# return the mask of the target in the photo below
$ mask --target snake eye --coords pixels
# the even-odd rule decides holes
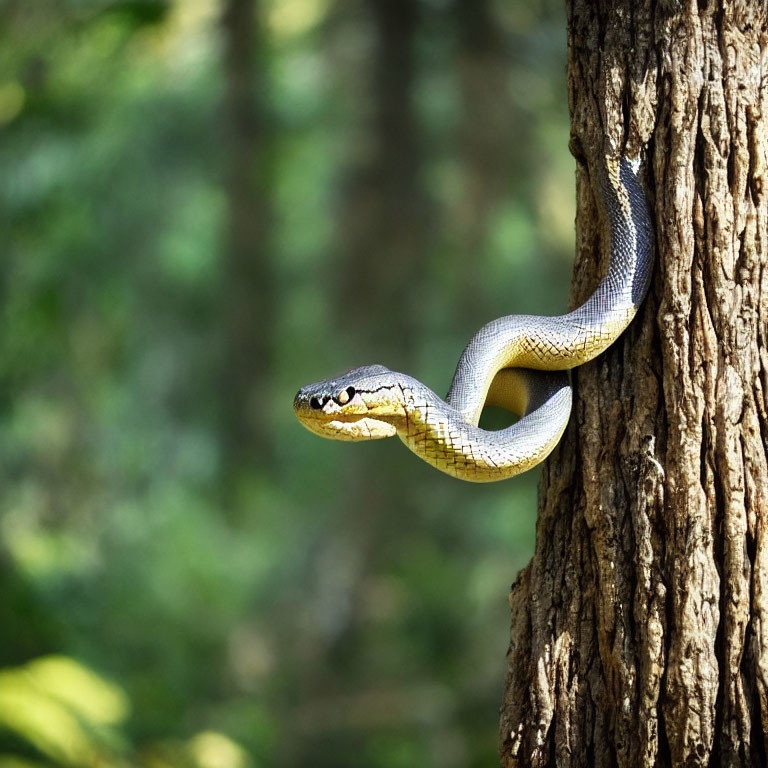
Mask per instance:
[[[350,386],[338,394],[336,398],[336,402],[340,405],[344,405],[348,403],[355,395],[356,391],[354,387]]]

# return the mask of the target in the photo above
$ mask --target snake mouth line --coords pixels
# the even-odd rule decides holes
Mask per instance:
[[[323,424],[328,424],[333,422],[346,423],[352,423],[366,419],[380,420],[369,414],[345,414],[339,413],[327,414],[324,418],[322,412],[313,411],[302,414],[299,418],[304,422],[313,422]]]
[[[348,416],[343,419],[334,417],[326,419],[304,418],[297,413],[299,420],[306,429],[322,437],[342,441],[350,441],[371,440],[393,436],[398,433],[396,427],[386,421],[362,415],[354,417]]]

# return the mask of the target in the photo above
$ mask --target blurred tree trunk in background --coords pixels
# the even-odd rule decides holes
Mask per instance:
[[[462,167],[462,193],[457,210],[461,253],[456,283],[460,292],[456,305],[460,312],[457,321],[464,327],[482,324],[488,319],[481,311],[487,304],[487,288],[483,266],[492,217],[496,204],[508,194],[513,160],[517,154],[510,145],[515,139],[509,93],[509,61],[501,28],[494,14],[492,0],[453,0],[452,13],[458,42],[457,51],[458,80],[461,106],[461,117],[459,125],[459,151]]]
[[[426,258],[426,199],[420,183],[421,156],[419,119],[416,115],[413,90],[416,73],[415,50],[419,19],[417,0],[367,0],[359,6],[347,8],[353,15],[343,23],[358,25],[357,33],[370,42],[357,62],[346,62],[354,71],[340,74],[355,81],[346,83],[356,94],[355,105],[364,104],[357,118],[359,137],[349,145],[358,150],[344,159],[348,167],[338,210],[337,240],[339,249],[338,268],[335,327],[346,332],[351,359],[360,363],[381,362],[406,371],[411,367],[418,300],[418,284]],[[348,459],[343,532],[330,531],[331,536],[320,556],[326,562],[319,570],[324,573],[336,571],[336,582],[323,585],[335,595],[336,615],[328,620],[327,649],[331,668],[345,664],[346,650],[354,645],[362,618],[360,597],[366,574],[376,567],[375,551],[381,543],[382,527],[392,512],[387,493],[380,493],[380,481],[364,470],[366,458],[355,451]]]
[[[420,6],[416,0],[367,0],[362,4],[345,6],[336,23],[352,29],[352,34],[368,43],[357,52],[359,59],[346,59],[336,77],[354,96],[351,100],[358,112],[353,116],[355,139],[344,146],[356,151],[345,156],[346,173],[339,202],[337,228],[338,257],[335,264],[338,273],[331,281],[338,292],[333,302],[337,314],[332,327],[342,334],[354,364],[380,362],[400,370],[411,370],[420,303],[419,286],[427,259],[427,202],[420,179],[422,163],[421,130],[415,108],[416,48]],[[344,523],[329,532],[326,542],[317,550],[317,601],[326,606],[322,642],[327,660],[317,668],[330,671],[337,681],[306,681],[328,691],[347,677],[351,654],[360,644],[359,632],[366,622],[363,596],[369,574],[376,571],[385,530],[392,527],[391,481],[384,472],[372,477],[361,452],[353,451],[346,460],[345,492],[338,518]],[[397,512],[406,517],[411,509],[404,503]]]
[[[221,384],[222,390],[224,466],[226,484],[269,457],[271,445],[269,375],[271,364],[271,346],[274,329],[274,288],[269,259],[269,203],[266,191],[270,188],[271,174],[264,100],[264,80],[261,74],[262,38],[258,0],[226,0],[222,18],[224,57],[225,96],[223,114],[227,173],[228,225],[222,302],[225,332],[225,362]]]
[[[593,179],[605,145],[643,156],[658,245],[652,290],[636,320],[616,346],[574,375],[576,397],[573,418],[562,444],[547,464],[542,478],[535,556],[513,586],[511,644],[501,727],[503,766],[765,766],[768,725],[768,597],[768,468],[766,461],[768,361],[765,268],[768,228],[766,180],[768,102],[766,12],[762,3],[693,3],[622,0],[606,4],[569,0],[569,82],[573,152],[577,159],[577,251],[573,303],[578,304],[592,292],[601,272],[597,246],[601,231]]]
[[[420,287],[427,258],[427,202],[421,183],[421,161],[420,132],[414,104],[414,88],[416,73],[415,52],[419,10],[417,0],[366,0],[364,6],[368,15],[372,50],[369,77],[369,84],[365,86],[370,111],[363,119],[363,136],[346,181],[339,222],[340,269],[339,282],[341,294],[336,305],[341,315],[339,323],[354,330],[353,336],[361,354],[375,350],[377,361],[406,369],[412,352],[413,331],[420,309]]]

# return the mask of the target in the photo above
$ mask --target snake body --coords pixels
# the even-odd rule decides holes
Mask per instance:
[[[397,435],[413,452],[440,470],[464,480],[483,482],[505,479],[533,467],[545,458],[558,442],[569,419],[572,397],[567,370],[593,359],[614,342],[631,321],[646,294],[651,277],[653,230],[645,195],[632,164],[626,159],[607,159],[599,174],[599,195],[610,231],[610,261],[607,273],[588,300],[574,311],[558,316],[509,315],[490,322],[478,331],[463,351],[445,401],[416,379],[377,365],[353,369],[336,378],[317,382],[301,389],[294,399],[295,414],[309,430],[326,437],[343,440],[363,440]],[[501,406],[522,416],[513,426],[492,432],[478,427],[481,411],[486,404]]]

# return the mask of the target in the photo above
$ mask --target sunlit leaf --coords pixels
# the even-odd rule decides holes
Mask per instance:
[[[250,762],[247,754],[241,746],[224,734],[212,731],[206,731],[198,734],[188,741],[188,748],[196,766],[200,768],[248,768]]]
[[[52,698],[45,692],[38,689],[28,671],[23,669],[0,670],[0,727],[10,730],[23,738],[47,756],[66,765],[79,766],[91,764],[95,758],[95,750],[77,717],[67,706]]]
[[[41,690],[64,703],[87,721],[97,724],[119,724],[126,718],[129,708],[127,697],[119,687],[99,676],[73,659],[63,656],[48,656],[32,662],[27,668],[34,684]]]
[[[0,727],[12,731],[43,753],[57,762],[73,766],[92,765],[107,752],[97,737],[96,727],[117,724],[125,718],[128,706],[125,696],[119,688],[100,677],[74,660],[63,656],[52,656],[38,659],[23,667],[0,670]]]

